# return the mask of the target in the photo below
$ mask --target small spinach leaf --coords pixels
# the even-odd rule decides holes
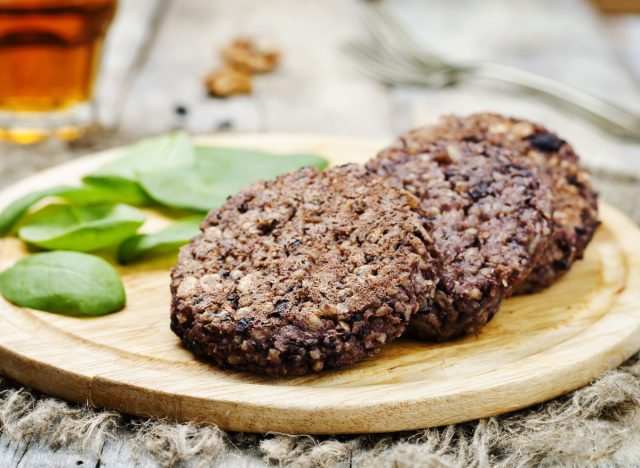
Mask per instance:
[[[122,203],[137,206],[147,205],[152,201],[148,196],[141,188],[138,183],[115,177],[96,177],[88,176],[83,179],[83,185],[70,193],[64,195],[64,198],[72,203],[80,205],[88,205],[102,203]]]
[[[18,223],[27,213],[32,206],[44,199],[50,197],[57,197],[81,206],[108,203],[118,203],[141,204],[149,199],[136,184],[133,192],[128,192],[126,184],[119,184],[117,180],[106,183],[100,181],[95,185],[84,185],[79,187],[65,186],[57,186],[33,192],[18,198],[4,209],[0,214],[0,236],[8,235]],[[139,192],[144,198],[140,199]]]
[[[120,246],[118,253],[118,261],[123,264],[129,263],[137,259],[142,256],[167,253],[175,250],[179,247],[186,244],[200,232],[199,227],[202,221],[202,217],[198,216],[181,220],[171,225],[164,229],[151,234],[136,235],[124,241]]]
[[[142,140],[133,146],[121,157],[104,165],[96,172],[87,176],[83,180],[87,185],[109,189],[127,198],[116,200],[135,205],[141,205],[150,202],[149,198],[138,183],[139,176],[149,170],[168,170],[174,168],[191,166],[195,159],[195,152],[187,134],[183,132],[179,132],[171,134]]]
[[[46,197],[65,194],[74,189],[73,187],[63,186],[58,186],[30,193],[19,198],[6,207],[0,214],[0,236],[4,236],[10,232],[14,227],[26,214],[31,207]]]
[[[85,186],[104,190],[107,193],[112,193],[116,195],[111,197],[111,201],[125,203],[130,205],[139,206],[147,205],[152,201],[140,186],[137,181],[129,180],[118,176],[96,175],[88,175],[83,178],[83,182]],[[81,201],[83,197],[81,193],[73,202]]]
[[[199,147],[195,163],[191,167],[151,171],[141,174],[140,179],[141,185],[151,198],[162,205],[202,212],[206,212],[221,205],[229,195],[233,195],[242,188],[258,180],[271,179],[281,174],[307,166],[314,166],[323,170],[327,165],[327,160],[319,156],[306,154],[292,155],[275,155],[257,151],[239,149],[208,147]]]
[[[124,288],[118,272],[108,263],[99,257],[75,252],[58,251],[37,254],[21,259],[13,266],[0,274],[0,293],[9,301],[20,306],[50,312],[86,316],[98,316],[117,311],[124,307],[126,300]]]
[[[19,229],[18,234],[21,239],[29,243],[45,249],[60,250],[91,251],[118,244],[135,233],[144,222],[145,218],[142,212],[126,205],[116,205],[107,204],[83,207],[67,205],[49,205],[31,215],[24,225]]]
[[[195,161],[195,153],[188,135],[182,131],[158,137],[143,139],[134,145],[121,157],[102,166],[94,175],[99,176],[115,176],[130,180],[136,180],[139,173],[152,169],[166,169],[189,166]]]

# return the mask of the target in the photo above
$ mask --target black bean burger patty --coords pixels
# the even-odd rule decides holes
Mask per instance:
[[[428,231],[433,240],[429,253],[437,260],[439,281],[432,309],[422,311],[413,318],[410,331],[419,338],[434,340],[445,340],[476,332],[494,316],[503,298],[511,294],[530,274],[535,260],[547,247],[551,231],[550,227],[553,209],[550,186],[539,176],[536,166],[516,152],[497,146],[471,140],[438,138],[439,132],[431,127],[408,132],[366,165],[372,173],[390,178],[421,200]]]
[[[527,279],[518,289],[519,293],[534,292],[549,286],[566,273],[575,261],[582,258],[586,247],[591,240],[598,225],[597,214],[597,195],[592,186],[588,171],[581,166],[579,158],[571,145],[543,126],[524,120],[507,117],[501,115],[484,113],[462,118],[454,117],[445,118],[433,132],[434,137],[455,140],[476,140],[510,149],[526,156],[540,168],[540,172],[552,189],[554,201],[554,214],[551,226],[552,230],[552,239],[547,248],[537,258],[532,272]]]
[[[352,364],[375,354],[387,343],[402,334],[417,311],[430,309],[436,280],[427,231],[415,197],[356,165],[348,165],[323,171],[307,168],[281,176],[273,181],[257,183],[229,199],[221,208],[210,213],[201,227],[202,233],[181,250],[178,264],[172,272],[172,329],[194,353],[211,359],[221,366],[275,376],[296,375]]]

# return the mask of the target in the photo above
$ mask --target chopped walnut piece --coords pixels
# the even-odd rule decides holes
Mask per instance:
[[[264,73],[272,71],[278,65],[280,57],[280,53],[275,50],[262,47],[257,43],[249,39],[239,38],[223,48],[220,52],[224,60],[233,67],[251,73]]]
[[[209,95],[219,97],[226,97],[238,94],[250,94],[252,90],[251,76],[250,75],[231,67],[225,67],[214,71],[205,78],[205,84]]]

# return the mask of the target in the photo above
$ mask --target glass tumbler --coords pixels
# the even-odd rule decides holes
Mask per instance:
[[[100,61],[103,42],[116,10],[116,0],[0,0],[0,140],[22,143],[30,143],[52,136],[67,140],[77,138],[93,122],[94,114],[92,96]]]

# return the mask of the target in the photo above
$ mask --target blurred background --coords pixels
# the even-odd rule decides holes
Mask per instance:
[[[182,127],[195,134],[225,131],[262,132],[307,132],[387,139],[410,127],[433,122],[440,114],[495,111],[540,121],[569,140],[591,166],[640,176],[640,123],[632,119],[640,113],[640,0],[399,0],[375,2],[336,0],[233,0],[0,0],[0,140],[2,182],[8,183],[34,171],[78,155]],[[278,55],[278,65],[272,72],[246,76],[252,91],[221,98],[204,83],[215,73],[214,80],[228,79],[220,49],[241,38],[250,38]],[[40,110],[55,128],[56,105],[66,106],[64,119],[78,120],[80,129],[63,121],[62,130],[36,135],[15,135],[16,122],[24,118],[24,102],[12,101],[12,93],[29,80],[38,80],[39,92],[65,93],[77,77],[81,89],[67,101],[46,102]],[[59,11],[28,24],[27,33],[16,33],[17,24],[43,5],[55,11],[56,3],[77,30],[76,47],[86,38],[90,44],[85,51],[52,59],[34,56],[28,66],[23,54],[39,40],[60,53],[72,39],[40,32],[61,16]],[[603,100],[585,103],[630,133],[636,129],[637,137],[618,138],[621,129],[571,106],[585,96],[572,94],[574,89]],[[538,77],[530,72],[550,78],[555,98],[518,85]],[[487,62],[513,67],[503,70],[474,73],[477,64]],[[29,125],[39,125],[38,103],[29,102]],[[402,27],[413,50],[388,26]],[[371,4],[383,5],[383,17]],[[101,39],[108,30],[103,55]],[[58,78],[55,90],[46,87]],[[556,95],[566,92],[564,102]],[[6,140],[32,144],[19,145]]]

